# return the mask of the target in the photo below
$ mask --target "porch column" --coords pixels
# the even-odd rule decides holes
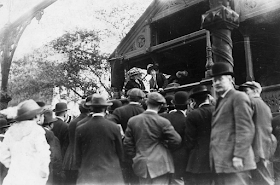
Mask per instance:
[[[234,66],[232,54],[232,50],[233,46],[231,36],[231,31],[239,26],[239,15],[235,11],[231,9],[230,0],[209,0],[210,6],[211,9],[202,15],[202,27],[210,31],[212,40],[213,62],[227,62]],[[210,70],[214,63],[210,63],[206,65],[206,78],[210,76]]]
[[[244,38],[244,45],[245,51],[246,67],[246,71],[247,75],[246,77],[246,81],[253,81],[254,79],[253,67],[252,56],[250,40],[250,37],[247,35],[245,35]]]

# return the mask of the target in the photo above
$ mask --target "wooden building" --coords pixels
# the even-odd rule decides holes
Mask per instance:
[[[120,91],[124,84],[124,80],[125,72],[133,67],[137,67],[145,69],[148,64],[154,63],[158,63],[160,71],[166,74],[173,75],[180,70],[188,70],[188,81],[185,85],[171,89],[166,89],[166,91],[175,91],[183,89],[187,90],[200,83],[209,82],[209,76],[207,72],[218,58],[214,55],[220,55],[234,65],[235,77],[236,84],[241,84],[248,80],[254,80],[260,82],[263,87],[262,97],[267,102],[274,112],[278,111],[280,96],[280,52],[280,0],[225,0],[221,1],[217,0],[154,0],[135,24],[130,31],[117,47],[110,57],[110,61],[112,68],[112,86],[116,91]],[[223,30],[217,34],[222,34],[222,42],[215,46],[219,40],[213,41],[217,29]],[[221,43],[226,52],[215,51],[214,47],[219,50]],[[210,18],[213,23],[208,24]],[[220,22],[223,22],[223,27],[220,26]]]

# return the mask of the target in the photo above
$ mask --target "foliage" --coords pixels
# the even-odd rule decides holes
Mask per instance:
[[[97,33],[93,31],[81,30],[77,30],[74,32],[68,32],[51,42],[50,45],[56,51],[65,55],[68,61],[62,63],[63,77],[63,86],[71,90],[79,96],[82,97],[86,95],[94,93],[102,86],[108,93],[110,96],[110,88],[106,85],[104,81],[108,75],[110,71],[110,67],[107,62],[108,54],[101,54],[99,49],[100,39]]]

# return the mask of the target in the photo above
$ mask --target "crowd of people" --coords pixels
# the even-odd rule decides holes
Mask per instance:
[[[232,185],[265,185],[280,184],[279,155],[280,148],[277,144],[280,134],[280,117],[273,118],[270,109],[260,97],[262,87],[256,81],[248,81],[235,89],[233,67],[227,63],[215,63],[212,69],[213,86],[215,93],[215,101],[206,85],[198,85],[189,92],[179,91],[172,95],[164,96],[158,92],[143,93],[143,88],[137,77],[133,78],[137,86],[131,82],[133,88],[127,88],[127,99],[113,100],[107,101],[102,95],[94,94],[81,101],[79,105],[80,115],[67,123],[67,104],[58,102],[53,110],[49,109],[44,103],[31,100],[24,101],[16,107],[17,113],[15,119],[8,119],[8,111],[1,111],[0,126],[1,135],[0,150],[0,182],[5,185],[40,185],[47,184],[51,185],[74,184],[86,185],[95,184],[138,184]],[[154,80],[151,85],[158,89],[166,84]],[[149,73],[154,74],[155,70],[151,69]]]

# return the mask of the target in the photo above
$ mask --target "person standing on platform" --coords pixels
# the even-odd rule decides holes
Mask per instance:
[[[94,94],[91,101],[86,103],[86,106],[89,107],[92,113],[92,118],[85,123],[76,128],[75,150],[75,162],[79,170],[77,182],[78,185],[93,184],[124,184],[121,167],[121,163],[123,160],[123,149],[121,136],[119,128],[116,124],[111,121],[104,118],[106,108],[112,104],[107,102],[102,96],[98,94]]]
[[[181,145],[181,139],[180,135],[176,132],[174,128],[168,120],[158,115],[158,111],[159,111],[162,105],[166,103],[164,97],[160,94],[156,92],[153,92],[148,95],[147,104],[147,110],[143,113],[139,115],[133,117],[129,120],[125,134],[124,145],[125,150],[127,154],[133,158],[133,168],[134,172],[139,178],[139,182],[144,185],[149,184],[169,184],[170,176],[174,171],[174,166],[172,156],[169,149],[174,149]]]
[[[180,92],[176,92],[174,97],[171,101],[175,108],[172,112],[160,114],[160,116],[161,116],[169,120],[172,125],[177,133],[181,136],[182,140],[185,136],[186,116],[186,112],[188,100],[188,93],[183,91],[178,91]],[[175,170],[175,173],[172,175],[170,184],[175,185],[183,185],[184,183],[184,177],[188,159],[188,152],[185,147],[185,142],[182,141],[181,146],[176,149],[177,150],[171,151],[171,153],[173,158]]]
[[[147,74],[149,74],[151,75],[151,79],[149,81],[150,87],[150,91],[162,91],[168,85],[168,81],[165,76],[161,73],[160,73],[158,68],[158,64],[149,64],[147,67]]]
[[[191,90],[190,98],[194,99],[195,105],[193,111],[189,112],[186,120],[185,141],[188,151],[190,152],[186,170],[187,171],[186,178],[189,182],[185,184],[196,185],[212,185],[214,175],[211,171],[210,167],[209,154],[209,150],[211,131],[211,126],[212,114],[215,108],[210,102],[210,93],[205,85],[199,85]]]
[[[255,132],[255,127],[252,119],[253,113],[249,97],[243,92],[238,91],[234,89],[233,70],[232,65],[227,62],[219,62],[214,64],[212,68],[213,86],[218,98],[212,120],[212,125],[210,147],[210,164],[213,168],[216,174],[215,177],[215,185],[246,185],[250,184],[250,170],[256,169],[256,164],[254,160],[254,154],[252,146]]]
[[[143,81],[141,79],[141,72],[136,68],[134,67],[128,71],[127,74],[129,78],[129,79],[125,86],[125,93],[127,96],[127,92],[131,89],[134,88],[138,88],[142,90],[145,90],[145,87]]]
[[[54,110],[52,111],[55,113],[57,120],[52,123],[52,130],[55,136],[59,139],[61,148],[62,160],[63,160],[68,146],[69,144],[69,133],[68,124],[64,122],[64,121],[67,116],[67,110],[68,112],[67,104],[62,102],[58,103],[57,103]]]
[[[276,149],[277,141],[272,132],[272,114],[270,109],[262,99],[260,96],[262,89],[260,84],[254,81],[248,81],[240,86],[239,89],[245,92],[251,98],[252,105],[254,112],[253,116],[253,120],[255,124],[255,136],[253,142],[253,148],[255,156],[255,161],[257,165],[257,169],[251,172],[253,184],[256,185],[270,185],[274,184],[273,175],[273,166],[270,160],[272,157]]]

